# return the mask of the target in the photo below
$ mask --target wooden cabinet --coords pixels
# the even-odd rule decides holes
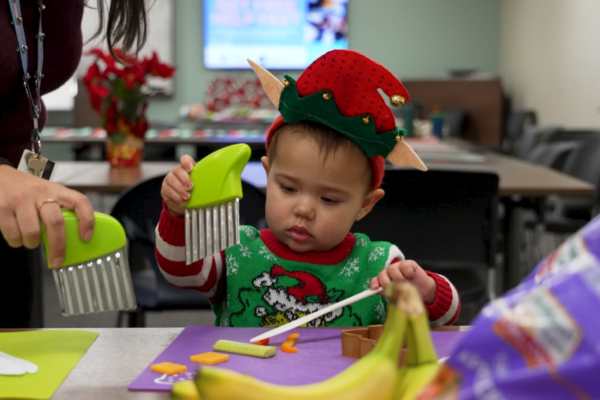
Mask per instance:
[[[448,79],[411,80],[402,80],[410,95],[411,101],[422,102],[425,119],[435,107],[441,110],[454,109],[464,109],[467,113],[467,118],[463,138],[478,144],[488,146],[499,146],[502,140],[503,120],[503,96],[500,78],[450,78]]]

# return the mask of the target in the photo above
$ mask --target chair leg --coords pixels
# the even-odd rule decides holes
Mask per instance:
[[[488,269],[487,280],[487,295],[489,300],[492,301],[496,299],[497,298],[496,291],[496,280],[495,278],[496,272],[494,268],[490,268]]]
[[[545,237],[545,228],[544,224],[537,224],[534,231],[534,237],[535,237],[534,241],[537,245],[537,247],[539,254],[539,261],[543,258],[548,254],[548,250],[545,245],[544,241]]]
[[[117,320],[116,327],[119,328],[124,326],[124,321],[127,317],[127,312],[123,311],[119,311],[117,316]]]
[[[524,229],[523,239],[523,243],[521,253],[519,273],[519,281],[529,274],[533,267],[537,264],[536,249],[539,249],[539,245],[536,233],[537,225],[532,229]]]
[[[144,327],[145,325],[145,314],[144,310],[139,307],[136,310],[128,312],[128,327]]]

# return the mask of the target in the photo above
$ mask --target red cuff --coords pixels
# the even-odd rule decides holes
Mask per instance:
[[[433,304],[424,303],[429,313],[429,320],[432,322],[436,321],[443,317],[448,318],[448,320],[443,322],[443,325],[451,325],[457,318],[460,312],[460,300],[457,292],[452,290],[452,288],[447,279],[435,273],[426,270],[427,275],[431,277],[435,280],[437,288],[436,294]],[[456,310],[451,310],[454,300],[456,304]],[[454,299],[453,297],[453,291],[458,298]],[[454,314],[451,316],[446,314],[450,313]]]
[[[176,246],[185,246],[185,221],[183,217],[178,217],[171,214],[163,200],[163,209],[162,209],[158,225],[158,232],[161,238],[171,245]],[[168,241],[164,239],[168,237]]]

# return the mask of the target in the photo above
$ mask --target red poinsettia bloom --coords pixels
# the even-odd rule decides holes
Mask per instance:
[[[96,111],[101,113],[102,100],[106,98],[110,93],[109,89],[101,86],[88,86],[88,90],[90,95],[90,100],[92,108]]]
[[[104,53],[101,49],[97,48],[93,48],[84,55],[94,55],[99,59],[103,61],[108,66],[114,66],[115,62],[114,58],[113,57],[110,53]]]
[[[86,74],[83,79],[84,84],[87,86],[101,86],[102,80],[106,77],[105,73],[101,72],[99,67],[97,63],[95,63],[89,68]]]
[[[127,137],[143,138],[148,127],[148,122],[145,116],[148,96],[151,91],[148,87],[147,76],[154,76],[168,78],[172,76],[175,70],[172,66],[160,62],[156,53],[151,56],[139,60],[122,52],[118,49],[113,49],[117,60],[111,54],[100,49],[96,48],[86,53],[96,57],[94,62],[89,68],[83,80],[87,87],[92,107],[101,115],[103,125],[109,136],[122,141],[128,141]]]
[[[125,87],[128,89],[132,89],[137,82],[141,85],[146,84],[145,73],[145,69],[139,64],[134,64],[123,69],[121,77],[125,82]]]
[[[152,57],[147,60],[147,70],[150,75],[164,78],[168,78],[172,77],[175,71],[175,68],[168,65],[160,62],[156,53],[157,52],[153,52]]]
[[[137,62],[137,61],[136,57],[125,54],[121,49],[115,48],[114,47],[113,51],[116,57],[118,58],[126,64],[132,64]]]

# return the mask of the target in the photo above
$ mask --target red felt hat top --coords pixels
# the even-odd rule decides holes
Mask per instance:
[[[312,63],[301,75],[296,81],[297,93],[302,97],[324,90],[331,91],[337,108],[343,117],[355,117],[360,115],[369,114],[374,118],[376,133],[392,131],[396,128],[396,122],[387,101],[383,98],[378,89],[382,90],[389,97],[396,95],[402,96],[405,101],[409,101],[409,94],[400,81],[382,65],[358,52],[350,50],[334,50],[324,54]],[[373,174],[372,189],[380,186],[384,173],[385,160],[380,156],[370,157]],[[280,115],[273,123],[267,133],[266,144],[267,150],[273,135],[285,122]]]
[[[396,126],[394,117],[388,104],[377,90],[381,88],[387,96],[400,95],[408,102],[409,94],[398,78],[382,65],[358,52],[350,50],[335,50],[324,54],[312,63],[301,75],[296,81],[298,92],[301,97],[323,90],[331,90],[336,105],[341,114],[346,117],[354,117],[364,114],[369,114],[375,119],[375,127],[377,133],[394,130]]]

